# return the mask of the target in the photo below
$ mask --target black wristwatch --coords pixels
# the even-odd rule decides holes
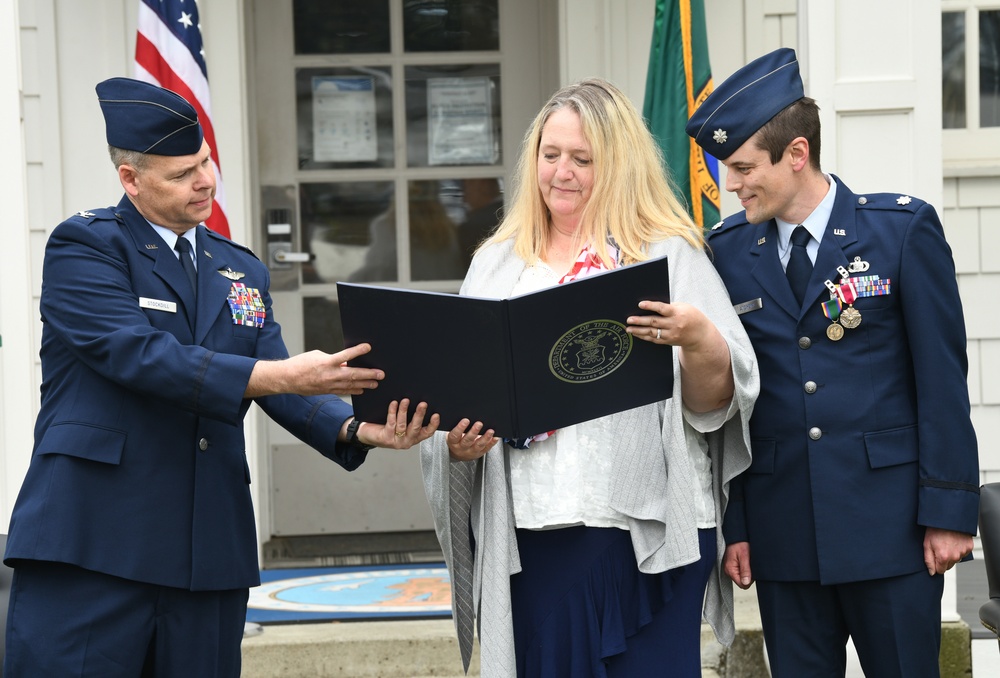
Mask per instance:
[[[360,441],[357,436],[358,430],[362,422],[355,417],[348,425],[346,433],[347,437],[347,442],[352,445],[356,446],[367,452],[377,446],[366,444]]]

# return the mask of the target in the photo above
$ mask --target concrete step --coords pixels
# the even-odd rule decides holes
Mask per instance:
[[[449,619],[368,622],[364,621],[275,625],[264,626],[262,632],[243,639],[243,678],[463,678],[463,673],[453,622]],[[736,591],[735,598],[736,638],[731,648],[723,648],[707,625],[703,625],[701,638],[702,678],[768,678],[755,591]],[[969,678],[972,669],[970,628],[962,621],[945,623],[942,628],[942,678]],[[468,676],[479,676],[478,644]]]
[[[419,620],[268,625],[258,634],[246,637],[243,642],[243,678],[443,678],[464,676],[452,620]],[[764,678],[768,675],[763,667],[762,645],[754,595],[739,591],[736,598],[737,640],[728,651],[720,645],[707,625],[702,626],[702,645],[703,678]],[[470,667],[469,676],[479,676],[478,644]]]

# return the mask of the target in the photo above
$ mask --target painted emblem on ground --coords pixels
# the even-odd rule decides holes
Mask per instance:
[[[325,570],[271,570],[262,573],[262,579],[271,579],[252,589],[248,603],[248,619],[258,621],[289,621],[285,613],[303,619],[311,617],[327,618],[414,616],[448,616],[451,611],[450,582],[446,567],[415,568],[332,568]]]

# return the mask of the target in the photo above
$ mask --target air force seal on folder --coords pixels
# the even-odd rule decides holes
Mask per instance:
[[[549,356],[549,367],[554,376],[563,381],[571,383],[583,383],[595,381],[612,373],[625,362],[632,350],[633,340],[632,336],[626,332],[625,325],[613,320],[594,320],[577,326],[562,335],[553,347]]]

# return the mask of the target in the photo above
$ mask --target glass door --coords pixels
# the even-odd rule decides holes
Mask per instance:
[[[521,139],[532,117],[556,85],[555,0],[366,0],[256,0],[252,5],[251,92],[254,103],[260,225],[256,250],[271,268],[275,312],[291,352],[315,349],[334,352],[343,347],[335,282],[348,281],[450,292],[457,292],[475,246],[495,227],[503,211],[504,188]],[[416,453],[374,450],[361,468],[349,475],[269,422],[266,433],[270,465],[267,513],[272,539],[310,535],[373,536],[369,543],[406,543],[415,533],[432,531]]]

